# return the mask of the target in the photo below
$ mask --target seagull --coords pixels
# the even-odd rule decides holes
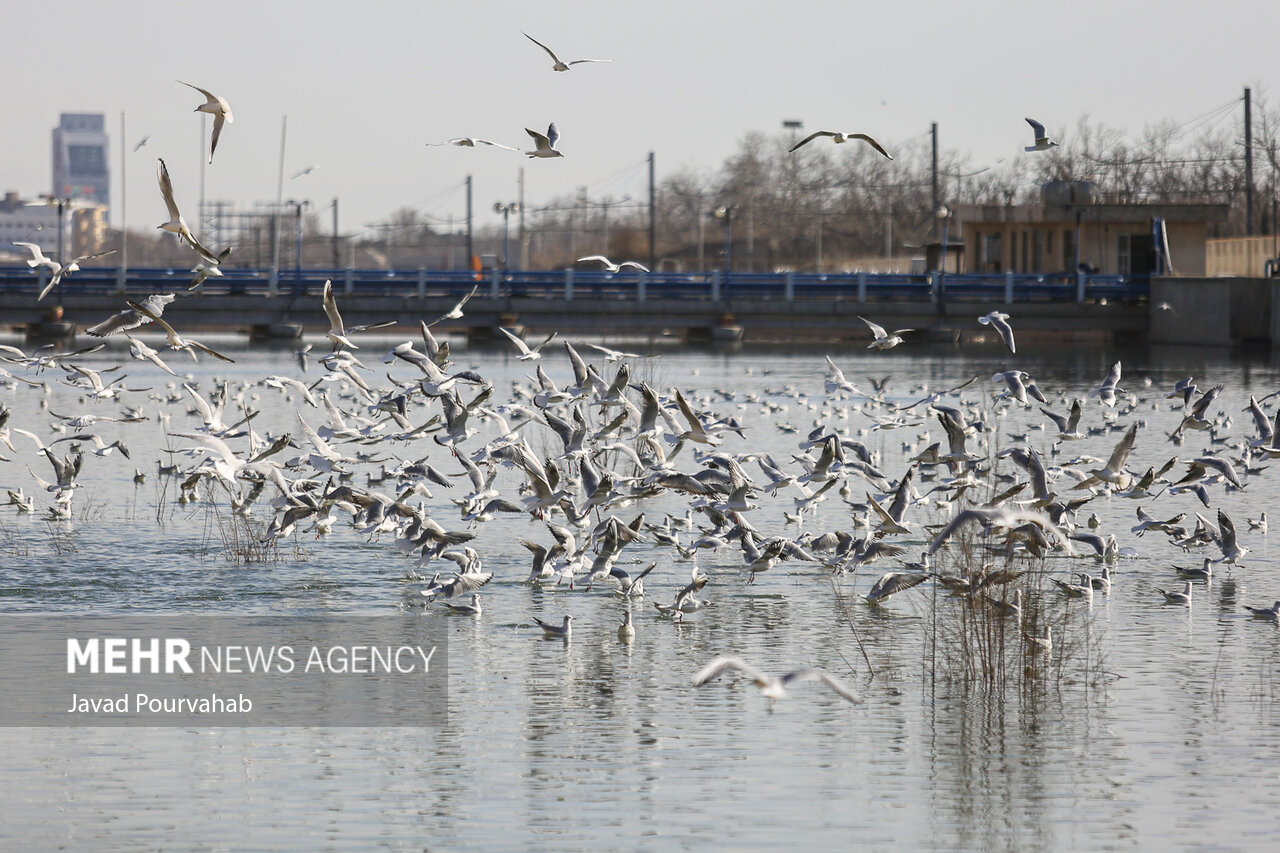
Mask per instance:
[[[1046,654],[1051,654],[1052,650],[1052,642],[1051,627],[1046,625],[1044,637],[1038,637],[1024,633],[1024,638],[1030,648],[1032,653],[1042,652]]]
[[[553,61],[553,70],[559,72],[568,71],[573,64],[590,63],[611,62],[611,59],[578,59],[565,62],[560,59],[549,47],[530,36],[526,33],[522,33],[528,38],[540,47],[550,56]]]
[[[604,266],[605,270],[610,273],[617,273],[624,269],[630,268],[649,273],[649,269],[640,263],[632,261],[626,261],[619,263],[615,263],[605,256],[596,254],[582,257],[577,259],[579,263],[592,261],[599,262]]]
[[[571,615],[565,615],[562,627],[546,623],[534,616],[534,621],[541,627],[544,633],[545,637],[569,640],[571,635],[571,622],[573,618]]]
[[[516,360],[525,361],[536,360],[541,358],[541,349],[558,335],[558,332],[553,332],[535,347],[531,348],[518,336],[514,334],[506,328],[500,326],[499,330],[511,340],[517,347],[521,353]]]
[[[477,292],[479,285],[474,285],[469,292],[464,296],[447,312],[434,321],[424,325],[428,328],[437,324],[447,319],[459,319],[463,317],[463,307],[472,297]]]
[[[183,218],[176,204],[170,177],[163,159],[158,159],[157,173],[160,190],[170,217],[168,221],[158,226],[158,229],[168,231],[176,234],[183,239],[203,258],[210,263],[216,265],[222,260],[201,244],[192,233]]]
[[[447,602],[442,602],[453,614],[468,616],[480,616],[482,612],[480,601],[481,597],[479,593],[472,593],[471,604],[455,604]]]
[[[636,632],[633,624],[630,609],[624,612],[624,619],[617,632],[619,641],[626,643],[630,643],[634,640]]]
[[[1015,341],[1012,329],[1007,322],[1009,315],[998,311],[992,311],[986,315],[979,317],[978,322],[984,325],[991,325],[999,334],[1011,353],[1016,353]]]
[[[1256,607],[1247,605],[1243,605],[1244,609],[1250,612],[1254,618],[1276,620],[1280,620],[1280,601],[1276,601],[1271,607]]]
[[[475,137],[460,137],[437,143],[427,143],[427,147],[436,147],[450,145],[462,147],[475,147],[479,145],[489,146],[513,151],[517,151],[520,149],[489,140]]]
[[[1091,390],[1088,396],[1098,396],[1101,403],[1109,407],[1114,407],[1122,368],[1121,362],[1117,361],[1112,365],[1100,386]]]
[[[133,147],[132,151],[136,152],[146,145],[149,141],[151,137],[150,135],[144,135]]]
[[[337,306],[333,291],[332,281],[328,279],[324,282],[322,297],[324,310],[330,322],[331,328],[325,335],[335,344],[335,350],[345,346],[351,349],[359,349],[356,345],[350,341]]]
[[[311,164],[296,172],[291,176],[291,180],[310,174],[314,171],[319,168],[319,164]]]
[[[890,160],[894,158],[872,137],[863,133],[847,133],[827,131],[816,131],[794,145],[788,153],[793,152],[818,137],[830,137],[835,144],[841,144],[856,139],[864,141],[879,153]]]
[[[1041,123],[1030,118],[1025,118],[1026,122],[1031,126],[1034,132],[1035,144],[1024,149],[1026,152],[1039,151],[1046,151],[1053,147],[1057,147],[1059,143],[1047,137],[1044,127]]]
[[[903,339],[899,336],[904,332],[916,331],[912,329],[902,329],[896,330],[890,334],[881,326],[863,317],[858,317],[867,325],[874,337],[873,342],[868,347],[881,351],[890,349],[902,343]]]
[[[534,141],[536,150],[523,152],[531,158],[552,158],[565,156],[555,146],[559,138],[559,132],[553,121],[549,126],[545,135],[526,127],[526,132]]]
[[[905,573],[894,571],[890,571],[877,580],[865,598],[869,603],[877,603],[886,599],[897,592],[912,588],[928,580],[932,575],[928,573]]]
[[[726,670],[735,670],[744,673],[760,691],[762,695],[770,699],[772,703],[787,696],[786,687],[794,682],[809,681],[821,681],[843,698],[852,703],[858,703],[862,701],[858,694],[825,671],[817,668],[803,668],[777,676],[762,671],[736,657],[722,656],[714,659],[700,670],[693,678],[693,686],[700,687]]]
[[[234,121],[231,109],[227,101],[198,86],[178,80],[178,82],[197,90],[207,98],[206,103],[199,106],[194,110],[214,115],[214,120],[212,132],[209,163],[212,163],[214,154],[224,123],[230,123]]]
[[[106,251],[77,257],[65,265],[55,270],[49,281],[37,297],[37,302],[41,301],[64,277],[80,270],[80,263],[89,261],[115,253],[118,250],[113,249]]]
[[[185,350],[195,358],[193,349],[198,349],[225,362],[234,363],[234,359],[226,356],[193,339],[185,339],[179,335],[173,327],[164,320],[145,303],[138,303],[131,300],[126,300],[126,304],[135,311],[142,315],[149,317],[151,321],[162,328],[166,332],[168,346],[175,350]]]
[[[1168,591],[1158,588],[1157,589],[1165,598],[1165,603],[1177,605],[1190,606],[1191,602],[1191,593],[1192,585],[1191,581],[1186,581],[1184,585],[1183,591]]]

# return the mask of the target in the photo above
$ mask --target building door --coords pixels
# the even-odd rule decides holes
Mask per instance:
[[[1123,234],[1118,236],[1118,271],[1120,275],[1145,276],[1155,273],[1156,268],[1157,254],[1152,234]]]

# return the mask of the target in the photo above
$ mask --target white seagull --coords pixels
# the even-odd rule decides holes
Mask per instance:
[[[630,268],[649,273],[649,269],[640,263],[632,261],[626,261],[619,263],[615,263],[605,256],[597,254],[581,257],[577,259],[577,263],[590,262],[600,262],[608,273],[617,273],[624,269]]]
[[[852,703],[859,703],[863,700],[851,689],[825,671],[817,668],[803,668],[777,676],[762,671],[736,657],[722,656],[714,659],[700,670],[693,678],[693,686],[700,687],[726,670],[735,670],[744,673],[760,691],[762,695],[770,699],[772,703],[787,697],[786,687],[794,682],[809,681],[821,681],[843,698]]]
[[[209,162],[212,163],[214,153],[224,124],[233,122],[234,120],[230,106],[226,100],[200,87],[179,80],[178,82],[197,90],[207,98],[206,103],[197,107],[195,111],[207,113],[214,117],[211,139],[210,155]]]
[[[915,331],[914,329],[905,328],[889,333],[881,326],[863,317],[858,317],[867,325],[874,337],[873,342],[867,347],[882,351],[892,348],[904,342],[901,333]]]
[[[1025,152],[1040,151],[1045,151],[1058,146],[1059,143],[1047,137],[1044,127],[1041,123],[1030,118],[1025,118],[1026,122],[1031,126],[1034,132],[1034,145],[1025,148]]]
[[[555,146],[559,138],[559,132],[553,121],[549,126],[545,135],[526,127],[526,132],[534,141],[536,150],[523,152],[531,158],[552,158],[565,156]]]
[[[611,62],[611,59],[581,59],[571,60],[567,62],[561,60],[549,47],[530,36],[526,33],[522,33],[533,42],[543,49],[550,57],[553,61],[553,70],[559,72],[568,71],[573,64],[590,63]]]
[[[427,147],[437,147],[446,145],[450,145],[462,147],[475,147],[479,145],[489,146],[514,151],[520,150],[514,147],[505,145],[485,139],[472,137],[461,137],[452,139],[439,143],[427,143]]]
[[[984,325],[991,325],[999,334],[1011,353],[1016,354],[1016,347],[1012,329],[1008,323],[1009,315],[998,311],[992,311],[986,315],[979,317],[978,322]]]
[[[157,173],[160,190],[168,211],[170,219],[156,228],[177,234],[180,238],[185,240],[202,258],[211,264],[216,265],[222,262],[220,258],[202,245],[193,234],[185,222],[175,202],[172,184],[165,164],[163,159],[158,159]]]
[[[553,332],[549,335],[539,344],[531,348],[519,337],[506,328],[500,326],[499,330],[511,340],[522,353],[516,358],[521,361],[537,360],[541,358],[541,351],[543,347],[557,336],[558,332]]]
[[[826,131],[816,131],[794,145],[788,153],[793,152],[818,137],[830,137],[834,143],[841,144],[856,139],[864,141],[887,159],[893,160],[892,156],[872,136],[862,133],[849,133]]]

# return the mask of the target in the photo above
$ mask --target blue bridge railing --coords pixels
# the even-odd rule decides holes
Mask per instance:
[[[631,271],[616,274],[572,269],[548,271],[490,271],[309,269],[272,274],[267,270],[229,269],[221,276],[207,278],[201,286],[205,294],[283,295],[318,294],[327,278],[342,294],[401,297],[459,297],[477,285],[481,296],[512,298],[730,301],[812,301],[905,302],[953,299],[1008,303],[1039,301],[1078,302],[1103,300],[1140,302],[1149,296],[1149,278],[1090,274],[1010,274],[746,273],[647,273]],[[67,294],[93,295],[186,290],[193,274],[183,268],[89,268],[64,278],[49,302]],[[0,266],[0,294],[37,294],[47,281],[47,270]]]

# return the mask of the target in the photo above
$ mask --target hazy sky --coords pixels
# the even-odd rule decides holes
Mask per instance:
[[[658,180],[682,168],[715,171],[749,131],[780,133],[783,119],[801,119],[807,132],[820,129],[868,132],[891,149],[916,143],[936,120],[943,149],[971,153],[976,168],[1022,154],[1031,134],[1022,117],[1038,117],[1056,139],[1068,136],[1083,116],[1136,137],[1145,126],[1168,119],[1187,121],[1241,97],[1245,85],[1261,100],[1280,65],[1275,52],[1280,6],[1265,2],[1079,2],[865,3],[793,0],[783,3],[650,0],[634,3],[416,2],[92,2],[8,3],[0,62],[6,89],[0,119],[0,187],[31,196],[51,190],[50,134],[61,112],[104,112],[111,141],[113,224],[119,224],[122,149],[127,159],[127,222],[134,228],[166,219],[155,179],[155,157],[165,157],[179,204],[194,226],[200,193],[200,95],[174,79],[192,82],[227,98],[235,114],[205,175],[205,198],[230,200],[243,208],[275,199],[282,116],[288,115],[284,195],[325,207],[340,198],[340,230],[355,234],[406,205],[442,222],[464,216],[463,180],[471,173],[479,221],[493,221],[493,202],[516,200],[518,169],[525,167],[527,204],[531,209],[585,185],[591,198],[645,197],[647,154],[656,151]],[[527,127],[543,130],[555,120],[565,158],[539,161],[498,149],[428,148],[426,143],[473,135],[528,149]],[[524,30],[565,58],[611,58],[558,74]],[[291,181],[290,175],[315,163],[316,171]],[[146,134],[150,142],[135,154],[131,147]]]

